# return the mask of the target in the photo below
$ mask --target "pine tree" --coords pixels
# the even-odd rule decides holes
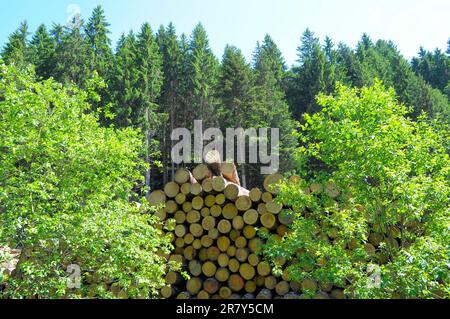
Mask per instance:
[[[100,6],[95,7],[89,20],[85,27],[85,32],[87,44],[89,48],[90,60],[90,66],[91,70],[96,70],[102,78],[107,79],[107,75],[110,69],[112,61],[112,51],[110,47],[111,41],[108,36],[110,32],[108,28],[110,25],[107,21],[102,7]]]
[[[28,25],[26,21],[21,23],[20,27],[9,36],[8,41],[2,50],[1,55],[5,63],[10,64],[14,63],[17,67],[22,68],[26,67],[31,60],[29,48],[27,40],[29,34],[28,29]]]
[[[35,34],[34,34],[30,43],[30,49],[32,57],[32,61],[35,66],[37,75],[45,79],[49,78],[52,74],[53,68],[52,60],[54,53],[55,49],[55,45],[49,33],[48,33],[45,25],[41,24],[38,28]]]

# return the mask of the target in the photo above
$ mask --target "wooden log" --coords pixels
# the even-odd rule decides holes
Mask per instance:
[[[213,190],[212,179],[210,178],[206,178],[208,179],[203,180],[202,184],[201,184],[203,191],[207,193],[211,193]]]
[[[282,210],[278,216],[278,221],[282,224],[288,226],[294,221],[295,215],[292,211],[288,210]]]
[[[207,249],[205,248],[200,248],[198,254],[198,259],[203,262],[204,262],[208,260],[208,256]],[[200,243],[200,240],[199,241]]]
[[[262,215],[268,212],[266,206],[266,204],[264,203],[259,203],[257,209],[257,210],[260,216],[261,215]]]
[[[282,281],[278,283],[275,288],[276,293],[280,296],[284,296],[285,295],[289,292],[290,288],[289,283],[286,281]]]
[[[257,274],[254,280],[258,288],[259,287],[264,287],[265,283],[265,278],[267,278],[262,276],[258,274]]]
[[[369,236],[369,241],[373,246],[378,247],[381,243],[383,241],[383,237],[382,235],[378,233],[374,233],[372,232]]]
[[[229,203],[225,205],[222,210],[222,214],[224,218],[231,220],[238,215],[238,211],[235,205],[231,203]]]
[[[273,201],[268,201],[270,202],[266,203],[266,208],[268,212],[276,215],[280,213],[282,209],[282,205]]]
[[[204,204],[208,207],[210,208],[216,204],[216,198],[215,196],[210,194],[205,197]]]
[[[186,213],[187,213],[192,210],[192,203],[187,201],[183,203],[182,206],[182,210]]]
[[[239,294],[234,293],[227,299],[232,300],[237,300],[242,299],[242,296]]]
[[[268,192],[273,194],[277,194],[278,193],[278,189],[277,184],[279,184],[282,180],[282,175],[278,173],[270,175],[268,175],[265,179],[263,183],[264,187],[264,189]]]
[[[164,193],[170,198],[174,198],[180,191],[180,187],[177,183],[173,182],[168,182],[164,187]]]
[[[152,192],[151,192],[148,197],[148,201],[151,206],[158,206],[162,205],[166,202],[167,198],[165,193],[161,190],[156,190]]]
[[[236,274],[232,274],[229,278],[227,283],[229,288],[234,292],[238,292],[242,290],[244,288],[245,284],[245,283],[244,279],[240,276]]]
[[[211,216],[216,217],[218,217],[222,215],[222,207],[218,206],[220,205],[215,205],[210,208],[210,212]]]
[[[184,183],[180,188],[180,192],[186,196],[190,194],[191,190],[191,184],[189,183]]]
[[[239,176],[237,172],[237,169],[234,163],[222,163],[220,170],[223,176],[229,181],[235,184],[240,185],[241,185],[240,182]]]
[[[201,165],[196,166],[193,171],[192,173],[195,179],[199,182],[201,182],[207,178],[213,177],[212,176],[212,174],[210,170],[207,165],[203,164],[199,164]]]
[[[195,259],[196,256],[197,258],[197,251],[193,246],[189,246],[185,248],[183,252],[184,257],[187,260],[191,261]]]
[[[214,240],[216,240],[219,236],[220,234],[217,228],[213,228],[208,231],[208,236]]]
[[[184,237],[185,238],[183,238],[186,245],[191,245],[195,239],[193,235],[191,233],[187,233]]]
[[[221,206],[226,202],[226,198],[224,194],[219,194],[217,195],[216,195],[215,199],[215,203],[220,206]]]
[[[245,224],[253,226],[254,225],[258,222],[259,216],[258,212],[256,210],[252,209],[249,210],[248,210],[244,213],[243,217]]]
[[[331,292],[331,298],[336,299],[345,299],[345,295],[343,291],[344,290],[338,289],[333,289]]]
[[[235,246],[238,248],[243,248],[247,247],[247,239],[245,237],[241,236],[239,236],[235,241]]]
[[[309,188],[310,192],[310,193],[314,194],[318,194],[322,193],[323,189],[323,186],[319,183],[315,183],[317,182],[313,183],[312,183]]]
[[[311,292],[313,293],[317,291],[318,287],[317,282],[311,279],[306,279],[301,282],[302,291],[305,292]]]
[[[192,184],[191,183],[190,193],[191,195],[196,196],[200,195],[202,192],[203,191],[202,186],[200,183],[196,182]]]
[[[177,184],[182,185],[189,182],[192,183],[193,177],[189,170],[188,170],[184,168],[180,168],[182,169],[178,169],[175,173],[174,179]]]
[[[232,292],[230,288],[225,286],[224,286],[220,288],[219,293],[220,297],[223,299],[228,299],[232,294]]]
[[[244,288],[247,293],[254,293],[256,291],[257,287],[256,282],[252,280],[246,282]]]
[[[230,246],[231,242],[229,238],[225,236],[222,236],[217,239],[217,245],[218,249],[222,252],[226,252]]]
[[[252,207],[252,201],[251,201],[249,196],[239,196],[235,204],[237,209],[244,212],[248,210]]]
[[[182,282],[182,276],[178,273],[173,271],[169,271],[166,275],[165,278],[165,282],[169,285],[176,285]]]
[[[189,279],[186,284],[186,289],[191,295],[195,295],[202,289],[203,285],[203,283],[201,279],[197,277],[193,277]]]
[[[243,228],[243,234],[245,238],[250,239],[254,238],[256,235],[256,231],[255,227],[251,226],[248,225]]]
[[[246,248],[239,248],[236,250],[236,254],[235,256],[238,261],[243,262],[247,261],[248,256],[249,254],[249,250]]]
[[[219,193],[223,192],[225,189],[227,185],[227,181],[221,176],[214,176],[212,180],[212,184],[213,190]]]
[[[251,253],[250,255],[249,253],[248,259],[248,263],[256,268],[260,261],[260,260],[259,256],[253,253]]]
[[[284,236],[288,233],[289,229],[285,225],[281,225],[277,227],[277,234],[282,237]]]
[[[244,264],[241,264],[239,269],[239,273],[243,279],[248,280],[252,280],[255,276],[256,272],[254,268],[254,267],[247,263],[242,263]]]
[[[318,292],[313,298],[314,299],[330,299],[330,298],[326,293],[322,292]]]
[[[226,268],[220,268],[216,271],[215,275],[215,279],[220,282],[225,282],[229,279],[230,275],[230,273],[228,269]]]
[[[256,297],[256,299],[272,299],[272,292],[270,290],[266,289],[262,289],[258,294]]]
[[[222,299],[219,294],[215,294],[213,295],[212,295],[210,299]]]
[[[233,229],[238,230],[242,230],[244,228],[245,224],[244,220],[242,216],[235,216],[232,221],[232,225]]]
[[[272,201],[273,201],[273,196],[272,194],[268,192],[264,192],[262,195],[262,201],[266,204]]]
[[[170,214],[174,214],[177,210],[178,212],[178,205],[175,201],[171,200],[170,200],[165,203],[165,211]]]
[[[227,250],[226,252],[228,256],[233,257],[236,255],[237,248],[234,246],[230,245]]]
[[[176,238],[175,243],[175,247],[178,248],[183,248],[185,246],[184,239],[182,238]]]
[[[232,227],[230,222],[229,221],[224,219],[225,220],[222,220],[218,223],[217,228],[221,234],[226,234],[230,232]]]
[[[205,290],[201,290],[197,295],[197,299],[202,300],[206,300],[210,299],[210,295]]]
[[[210,216],[210,209],[207,207],[203,207],[200,212],[202,217],[206,217]]]
[[[376,248],[371,244],[370,243],[366,243],[365,245],[364,243],[364,249],[368,256],[374,256],[376,252]]]
[[[160,209],[155,213],[155,217],[156,215],[161,221],[165,221],[167,218],[167,211],[166,213],[165,209]]]
[[[186,291],[187,292],[182,292],[177,295],[177,299],[190,299],[191,297],[190,293]]]
[[[257,271],[259,275],[266,277],[267,276],[271,273],[271,269],[270,265],[266,262],[265,261],[261,261],[258,265],[257,267]]]
[[[217,261],[218,258],[221,252],[218,247],[212,246],[207,249],[207,254],[208,260],[213,261]]]
[[[264,285],[267,289],[272,290],[276,288],[277,282],[277,278],[274,276],[268,276],[266,277],[265,278]]]
[[[201,196],[197,196],[192,199],[192,205],[193,209],[198,211],[202,209],[204,205],[204,201],[202,197]]]
[[[201,243],[203,247],[208,248],[212,246],[214,242],[214,240],[210,237],[207,235],[203,235],[201,239]]]
[[[237,259],[233,258],[231,260],[230,258],[228,265],[228,269],[233,273],[237,273],[239,271],[240,265],[239,261]]]
[[[186,233],[186,231],[187,231],[185,226],[181,224],[176,226],[174,232],[177,237],[184,237]]]
[[[202,265],[200,261],[196,260],[191,260],[188,265],[188,269],[191,275],[197,277],[201,275],[202,273]]]
[[[186,195],[182,193],[178,193],[175,197],[175,202],[180,205],[182,205],[186,200]]]
[[[253,293],[249,293],[245,294],[242,298],[243,299],[249,300],[253,300],[257,298],[256,297]]]
[[[160,291],[162,297],[167,299],[172,297],[176,295],[177,294],[177,290],[173,287],[169,285],[165,285]]]
[[[169,261],[178,263],[183,264],[184,262],[183,256],[180,254],[174,254],[169,257]]]
[[[253,238],[249,240],[248,248],[249,248],[251,252],[256,253],[257,253],[260,251],[263,244],[262,240],[260,238],[256,237]]]
[[[229,238],[233,241],[236,241],[237,238],[240,237],[240,232],[234,229],[232,229],[229,234]]]
[[[186,217],[186,221],[190,224],[194,224],[199,222],[201,218],[201,217],[200,213],[196,210],[191,210],[191,211],[187,213]]]
[[[274,215],[270,213],[266,213],[260,217],[260,221],[263,226],[268,229],[274,229],[276,225],[276,219]]]
[[[189,230],[192,235],[197,238],[201,237],[202,236],[204,231],[202,226],[199,224],[194,223],[189,226]]]
[[[208,216],[204,218],[203,218],[202,222],[202,226],[204,230],[210,231],[210,230],[215,228],[216,224],[216,219],[212,216]]]
[[[212,295],[218,292],[220,287],[220,285],[218,281],[214,278],[209,278],[205,280],[203,284],[203,289],[211,295]]]
[[[226,187],[224,191],[224,194],[227,199],[234,202],[241,196],[249,196],[250,192],[246,189],[236,184],[229,182]]]
[[[262,195],[262,193],[260,189],[258,188],[254,188],[249,192],[249,196],[253,203],[259,203],[261,199]]]
[[[221,253],[218,257],[217,262],[220,267],[227,267],[229,262],[229,256],[225,253]]]
[[[338,188],[335,182],[327,182],[324,187],[325,195],[326,193],[329,197],[334,199],[338,197],[341,193]]]
[[[202,266],[202,270],[203,274],[207,277],[214,277],[215,274],[217,270],[216,266],[213,262],[207,261]]]
[[[287,293],[284,297],[284,299],[291,299],[289,300],[296,299],[300,299],[300,294],[299,294],[295,292],[291,292]]]
[[[192,241],[192,246],[196,249],[198,250],[202,248],[201,240],[197,238],[198,239],[194,239],[193,243]]]

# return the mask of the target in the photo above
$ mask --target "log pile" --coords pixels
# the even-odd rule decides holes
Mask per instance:
[[[167,285],[160,290],[161,298],[193,299],[263,299],[280,298],[291,299],[300,298],[302,291],[317,291],[316,298],[345,298],[341,290],[330,290],[326,293],[321,291],[316,282],[309,280],[302,282],[289,282],[287,274],[275,275],[269,263],[261,259],[260,250],[265,241],[257,235],[257,229],[281,237],[286,233],[293,218],[274,200],[277,192],[274,187],[283,177],[279,174],[267,176],[264,182],[264,191],[257,188],[249,190],[242,187],[234,164],[211,161],[206,164],[200,164],[191,172],[186,169],[181,169],[176,172],[173,182],[168,183],[163,190],[157,190],[151,193],[148,199],[152,206],[165,205],[157,214],[163,223],[174,225],[173,236],[174,252],[166,259],[180,261],[190,278],[186,281],[180,273],[168,270],[165,280]],[[285,262],[280,260],[281,266]]]

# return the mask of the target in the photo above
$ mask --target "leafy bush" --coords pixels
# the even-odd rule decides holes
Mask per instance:
[[[89,100],[96,98],[93,89],[82,91],[73,86],[63,86],[52,80],[36,82],[32,71],[20,72],[15,68],[0,65],[0,246],[21,249],[20,261],[13,276],[3,278],[0,284],[0,296],[6,298],[57,298],[116,297],[149,298],[162,284],[166,264],[161,255],[169,251],[170,243],[155,226],[156,219],[149,211],[143,200],[133,197],[133,187],[143,178],[139,171],[145,167],[139,159],[142,138],[136,130],[99,127],[97,114],[90,111]],[[72,290],[67,284],[70,276],[66,272],[69,265],[78,265],[81,271],[81,288]],[[96,85],[98,81],[92,80],[92,85]]]
[[[297,155],[298,171],[302,180],[282,183],[278,199],[287,206],[291,206],[296,217],[291,227],[292,232],[280,241],[272,241],[268,246],[267,255],[273,258],[281,256],[291,260],[287,270],[293,280],[316,279],[323,286],[332,285],[344,288],[348,296],[358,298],[379,298],[404,297],[433,298],[450,297],[450,231],[450,162],[448,152],[449,127],[435,120],[430,121],[424,115],[415,122],[408,118],[408,109],[403,105],[398,104],[393,90],[386,91],[379,82],[372,87],[353,90],[340,85],[335,96],[320,95],[317,102],[324,108],[316,114],[304,116],[305,122],[298,137],[303,144]],[[379,269],[380,284],[374,284],[373,269]]]

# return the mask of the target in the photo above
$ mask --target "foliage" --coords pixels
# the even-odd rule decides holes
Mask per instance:
[[[372,86],[354,90],[339,85],[335,96],[319,95],[318,103],[323,109],[312,116],[306,115],[298,137],[303,144],[297,154],[298,171],[303,179],[300,183],[286,182],[282,185],[279,200],[292,207],[296,216],[291,233],[280,242],[274,242],[268,246],[267,254],[272,257],[283,256],[291,259],[292,263],[288,270],[294,279],[313,278],[324,284],[329,283],[346,288],[347,295],[362,298],[414,297],[424,298],[450,297],[449,273],[450,239],[448,229],[450,221],[450,161],[448,153],[448,126],[422,115],[416,122],[407,117],[410,110],[397,102],[393,89],[386,91],[378,81]],[[303,191],[312,183],[319,183],[325,187],[340,190],[340,195],[334,200],[328,191],[313,193]],[[381,286],[368,286],[369,276],[367,272],[374,267],[380,267]],[[382,235],[375,253],[371,253],[368,244],[370,236]]]
[[[130,128],[123,129],[103,128],[98,123],[98,114],[88,111],[90,106],[86,101],[94,98],[92,86],[97,83],[92,79],[86,92],[72,86],[64,86],[52,80],[37,83],[32,72],[21,73],[14,67],[1,64],[0,69],[0,135],[1,139],[0,160],[0,246],[14,247],[22,250],[21,260],[15,275],[7,279],[0,296],[16,298],[53,298],[116,297],[106,290],[107,285],[114,284],[120,288],[121,294],[136,298],[147,297],[163,284],[162,278],[166,265],[156,251],[167,252],[171,244],[155,226],[155,217],[148,213],[147,206],[132,192],[137,182],[142,180],[141,171],[146,166],[139,159],[141,148],[141,134]],[[66,269],[71,264],[80,265],[82,280],[80,289],[68,289]]]

